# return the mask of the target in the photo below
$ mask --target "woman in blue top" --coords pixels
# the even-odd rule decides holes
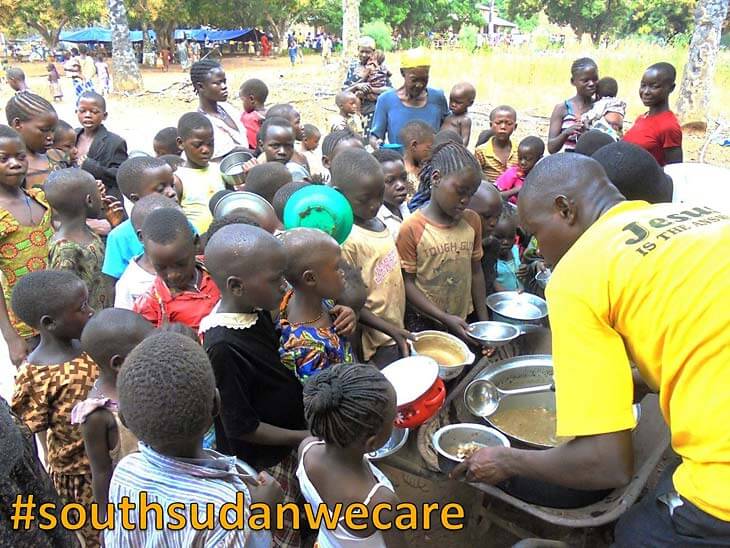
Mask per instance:
[[[432,126],[435,132],[439,131],[442,123],[448,112],[448,105],[443,91],[428,87],[430,60],[427,52],[423,47],[406,51],[401,60],[401,74],[404,79],[403,86],[383,93],[378,98],[371,128],[371,144],[376,150],[387,137],[387,142],[402,144],[399,137],[400,129],[412,120],[421,120]]]

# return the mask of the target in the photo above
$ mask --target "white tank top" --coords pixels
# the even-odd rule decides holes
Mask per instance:
[[[319,530],[317,541],[319,548],[387,548],[381,532],[377,531],[368,537],[362,538],[356,536],[345,528],[341,518],[336,528],[332,531],[322,526]],[[312,441],[304,447],[296,474],[300,484],[301,491],[307,502],[312,505],[313,512],[317,512],[317,508],[324,503],[320,495],[307,475],[304,465],[304,458],[308,450],[314,445],[323,445],[324,441]],[[379,487],[383,487],[394,492],[393,486],[386,476],[369,461],[367,461],[377,482],[372,488],[363,502],[364,505],[368,505],[372,497]]]

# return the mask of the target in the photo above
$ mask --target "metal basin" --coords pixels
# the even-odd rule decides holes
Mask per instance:
[[[381,460],[395,453],[403,447],[408,440],[409,432],[408,428],[402,428],[394,427],[390,437],[382,447],[375,451],[369,453],[365,456],[370,460]]]
[[[469,329],[469,336],[476,341],[487,346],[496,348],[506,344],[518,337],[521,333],[520,328],[514,325],[508,323],[495,321],[483,321],[470,324]]]
[[[253,154],[245,151],[240,151],[229,154],[221,161],[219,166],[223,180],[229,187],[234,188],[245,183],[245,175],[243,165],[247,162],[253,159]]]
[[[433,434],[432,443],[438,457],[439,467],[443,473],[448,473],[465,459],[457,455],[460,445],[472,443],[487,447],[493,447],[500,446],[509,447],[510,443],[506,437],[498,431],[480,424],[454,424],[442,427]]]
[[[458,338],[448,333],[433,330],[414,333],[415,340],[410,343],[415,354],[429,357],[435,360],[439,366],[439,377],[445,380],[450,380],[459,376],[466,366],[474,362],[475,356],[469,349],[465,343]]]
[[[238,212],[247,215],[253,220],[257,222],[260,227],[272,233],[281,226],[273,208],[265,199],[258,195],[249,192],[241,191],[236,191],[228,194],[221,198],[214,209],[213,215],[215,219],[219,219],[231,213]]]
[[[486,303],[491,312],[492,320],[508,323],[520,327],[525,333],[537,326],[544,326],[548,315],[547,304],[545,300],[529,293],[521,293],[513,291],[493,293],[487,297]]]

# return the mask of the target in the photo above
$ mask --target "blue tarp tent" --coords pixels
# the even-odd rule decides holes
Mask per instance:
[[[89,27],[89,28],[73,31],[65,31],[61,32],[59,37],[60,41],[79,43],[98,43],[100,42],[111,43],[112,39],[112,34],[110,29],[99,27]],[[130,31],[130,38],[132,42],[141,42],[143,39],[143,34],[141,30]],[[150,38],[155,39],[155,33],[151,30],[147,30]]]
[[[179,42],[185,38],[199,42],[203,42],[207,40],[217,42],[223,42],[241,40],[246,38],[255,41],[263,34],[251,27],[243,29],[223,30],[189,29],[176,29],[174,33],[174,39]]]

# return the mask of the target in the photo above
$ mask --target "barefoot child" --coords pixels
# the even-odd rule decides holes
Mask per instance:
[[[383,198],[383,204],[378,212],[377,216],[388,228],[394,240],[396,240],[402,223],[411,214],[406,203],[407,193],[407,175],[403,157],[394,150],[380,148],[372,154],[378,161],[383,169],[385,185],[385,190]]]
[[[294,372],[302,383],[309,377],[335,365],[353,363],[352,349],[346,337],[352,335],[356,325],[356,315],[351,309],[336,305],[345,291],[345,278],[341,268],[342,260],[340,247],[333,238],[321,230],[301,228],[283,232],[281,238],[287,258],[285,277],[292,287],[285,295],[280,305],[279,324],[281,335],[280,353],[282,364]]]
[[[523,184],[525,178],[536,164],[543,156],[545,147],[544,143],[539,137],[529,136],[522,140],[518,145],[517,154],[518,164],[507,169],[495,182],[495,186],[500,190],[502,198],[513,204],[517,204],[519,191]]]
[[[312,177],[321,177],[323,173],[322,152],[320,148],[321,136],[320,130],[315,126],[311,124],[304,124],[304,136],[302,142],[294,148],[305,157]]]
[[[58,122],[58,117],[53,105],[43,98],[30,92],[23,92],[13,96],[6,105],[5,109],[8,125],[20,133],[26,149],[27,161],[27,172],[25,176],[25,188],[42,187],[47,177],[57,166],[55,162],[48,158],[47,151],[52,148],[55,128]]]
[[[500,242],[500,247],[497,264],[497,276],[495,282],[495,291],[518,291],[524,288],[518,277],[518,271],[521,263],[519,249],[515,241],[518,222],[516,208],[511,205],[505,205],[494,231],[494,237]]]
[[[223,227],[209,241],[206,248],[206,261],[221,291],[221,301],[212,314],[203,320],[200,330],[213,370],[221,399],[221,412],[215,418],[216,443],[219,450],[243,459],[258,470],[267,470],[283,486],[285,503],[297,503],[301,497],[295,476],[296,462],[296,448],[309,435],[304,418],[302,399],[302,385],[293,373],[282,364],[279,355],[279,337],[269,311],[277,309],[284,294],[287,257],[281,243],[261,228],[237,224]],[[275,546],[298,546],[300,535],[289,523],[287,529],[274,531]]]
[[[93,91],[87,91],[82,94],[77,105],[77,116],[82,128],[77,130],[77,138],[78,160],[80,167],[93,175],[95,179],[101,180],[105,186],[107,195],[112,195],[121,200],[122,196],[117,183],[116,177],[119,166],[127,159],[127,145],[124,139],[118,135],[107,130],[103,123],[107,119],[106,102],[103,96]]]
[[[88,292],[83,282],[71,272],[54,270],[27,273],[16,285],[12,299],[13,310],[22,321],[40,331],[40,341],[37,348],[29,354],[28,361],[19,368],[12,400],[12,408],[38,437],[45,453],[50,475],[63,503],[78,503],[84,505],[88,514],[93,501],[91,472],[80,429],[71,423],[71,411],[77,403],[86,399],[98,375],[97,365],[81,349],[78,339],[93,311],[88,305]],[[99,533],[88,520],[80,532],[87,546],[99,547]]]
[[[240,86],[239,96],[242,101],[243,113],[241,116],[241,122],[246,129],[249,147],[255,150],[258,139],[258,133],[265,118],[266,114],[265,104],[268,96],[268,88],[264,82],[258,79],[248,79]]]
[[[365,504],[371,513],[380,504],[389,504],[393,510],[400,501],[387,477],[364,456],[380,447],[390,438],[396,413],[396,397],[394,388],[377,369],[370,365],[355,364],[331,369],[321,373],[307,382],[304,389],[305,415],[314,436],[303,441],[300,447],[297,477],[306,500],[315,508],[324,505],[330,508],[340,504],[345,508],[353,504]],[[319,528],[318,546],[341,548],[352,546],[375,547],[406,547],[404,533],[391,525],[396,513],[392,510],[380,513],[381,524],[390,524],[388,529],[377,527],[365,520],[366,527],[351,531],[341,519],[335,529]]]
[[[144,251],[131,259],[115,286],[115,292],[114,307],[132,310],[137,299],[151,288],[156,276],[155,268]],[[142,234],[142,227],[149,214],[154,210],[166,208],[179,208],[177,202],[163,195],[155,193],[142,198],[134,204],[130,220],[141,244],[144,238]]]
[[[517,115],[515,110],[507,105],[501,105],[492,110],[490,114],[490,129],[493,135],[484,145],[478,146],[475,150],[475,155],[480,165],[485,178],[493,183],[510,167],[518,163],[517,152],[510,139],[517,126]]]
[[[137,500],[145,493],[150,503],[162,505],[163,527],[142,527],[138,508],[130,514],[132,528],[116,527],[105,532],[105,544],[110,547],[133,546],[249,546],[258,548],[271,545],[271,534],[266,531],[253,532],[249,527],[250,507],[253,502],[267,504],[270,510],[281,500],[281,488],[264,472],[253,478],[236,463],[236,459],[203,447],[203,438],[220,410],[220,401],[211,366],[204,352],[197,343],[180,334],[163,332],[145,338],[128,356],[122,366],[117,379],[119,412],[131,432],[141,441],[138,452],[127,456],[116,467],[109,488],[109,500],[115,507],[115,523],[121,523],[123,512],[119,506],[123,499]],[[205,509],[204,516],[216,525],[207,528],[194,528],[193,524],[202,517],[193,504]],[[239,516],[225,509],[224,505],[234,503],[244,511]],[[242,527],[224,527],[225,523],[232,524],[241,519]]]
[[[435,148],[432,160],[433,167],[431,201],[403,222],[397,243],[405,280],[405,286],[409,309],[406,325],[410,331],[443,328],[469,342],[467,318],[474,312],[479,321],[487,320],[485,283],[481,267],[482,249],[481,222],[477,214],[466,208],[482,181],[478,162],[461,144],[448,143]]]
[[[12,291],[18,281],[29,272],[46,269],[48,264],[48,243],[54,232],[51,222],[52,212],[45,199],[44,193],[38,189],[24,190],[23,184],[28,168],[27,150],[19,133],[7,126],[0,125],[0,244],[7,252],[0,254],[0,268],[2,280],[3,297],[0,301],[0,330],[8,346],[11,360],[18,367],[38,340],[28,341],[38,335],[37,329],[25,324],[13,314],[10,305]]]
[[[355,134],[361,137],[364,137],[363,119],[360,113],[360,101],[355,93],[351,91],[340,91],[335,98],[335,102],[340,112],[332,120],[330,127],[330,132],[338,131],[347,128],[351,129]]]
[[[81,347],[99,367],[99,377],[85,400],[76,404],[71,412],[71,423],[80,425],[84,441],[85,450],[90,462],[94,500],[99,505],[101,522],[105,519],[109,492],[109,485],[114,468],[123,457],[138,450],[138,440],[130,430],[120,421],[118,407],[117,376],[124,360],[134,347],[154,331],[153,326],[139,315],[128,310],[106,309],[96,314],[85,326],[80,339]]]
[[[383,203],[384,185],[383,170],[375,159],[364,150],[353,149],[344,151],[337,156],[332,166],[332,185],[346,197],[353,209],[354,221],[352,231],[342,246],[343,255],[350,264],[360,269],[368,291],[367,302],[359,314],[362,325],[362,347],[364,358],[381,367],[410,354],[406,340],[412,336],[404,329],[405,290],[395,243],[386,225],[376,216]]]
[[[96,181],[89,173],[77,168],[67,168],[52,173],[43,187],[49,204],[54,210],[57,229],[49,244],[49,268],[72,271],[84,282],[89,290],[89,304],[95,311],[111,306],[110,297],[110,289],[103,278],[101,269],[104,258],[105,247],[100,237],[89,228],[86,223],[87,219],[97,219],[101,213],[102,199]],[[122,205],[114,199],[112,206],[116,212],[121,212]]]
[[[399,138],[403,148],[403,154],[405,167],[407,174],[407,181],[408,193],[412,194],[418,189],[420,182],[419,176],[423,168],[430,160],[435,137],[435,133],[432,127],[428,124],[420,120],[413,120],[404,125],[399,134]]]
[[[643,73],[639,93],[643,105],[649,108],[648,112],[637,118],[630,130],[625,133],[624,140],[642,147],[651,153],[662,167],[672,163],[679,163],[683,161],[682,144],[682,131],[676,117],[669,107],[669,96],[675,88],[676,71],[673,65],[662,61],[651,66]]]
[[[459,134],[464,146],[468,146],[470,140],[472,121],[468,114],[468,109],[473,105],[476,95],[476,90],[473,85],[467,82],[461,82],[452,87],[449,99],[449,105],[450,113],[446,118],[441,126],[441,130],[452,130]]]
[[[214,148],[214,134],[213,127],[207,116],[197,112],[191,112],[183,115],[178,122],[178,145],[185,152],[186,164],[176,170],[175,175],[181,183],[180,204],[183,212],[199,234],[204,234],[213,219],[208,207],[209,199],[217,192],[225,188],[218,165],[211,161]]]
[[[202,319],[208,315],[220,298],[220,293],[212,278],[201,262],[196,261],[195,252],[199,237],[194,233],[184,214],[179,209],[156,209],[149,214],[142,227],[144,250],[157,274],[151,288],[134,302],[134,311],[139,313],[156,327],[169,323],[178,322],[188,326],[197,332]]]
[[[119,168],[117,178],[120,190],[126,199],[133,204],[143,197],[151,194],[158,193],[178,202],[178,196],[174,186],[175,181],[172,170],[169,165],[160,159],[142,156],[127,159]],[[130,220],[126,219],[109,233],[106,244],[106,252],[102,272],[116,282],[121,276],[132,258],[143,253],[143,246],[138,238]]]

